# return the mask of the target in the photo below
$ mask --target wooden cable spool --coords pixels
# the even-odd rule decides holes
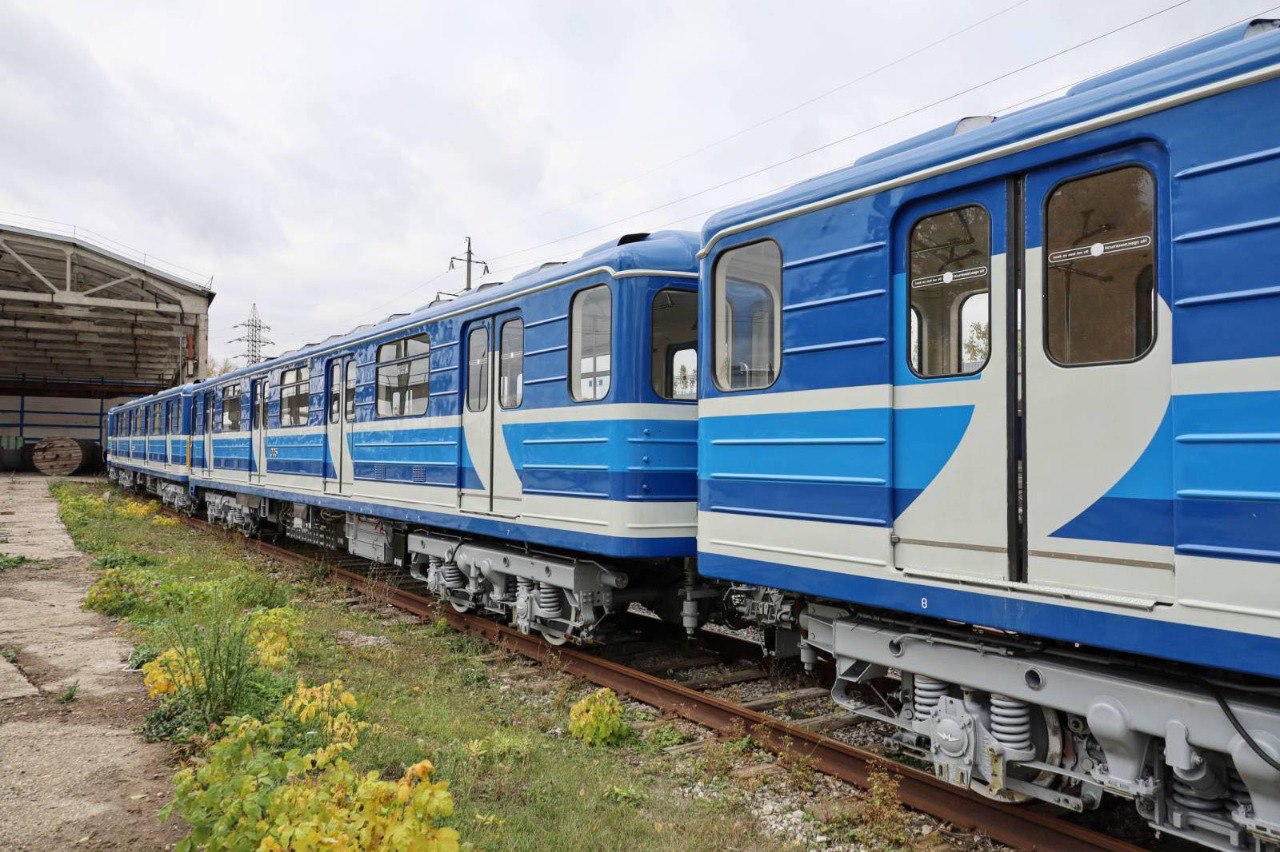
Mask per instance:
[[[94,472],[102,465],[102,455],[100,445],[93,441],[62,437],[51,437],[43,439],[36,444],[32,453],[32,464],[40,472],[48,476],[63,476]]]

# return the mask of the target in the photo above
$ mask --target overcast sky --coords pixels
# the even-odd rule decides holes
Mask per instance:
[[[56,2],[3,4],[4,48],[0,52],[0,154],[6,167],[0,186],[0,215],[37,217],[76,225],[214,279],[210,343],[214,355],[235,355],[234,328],[256,301],[276,343],[271,354],[428,302],[436,290],[460,288],[460,272],[439,277],[468,234],[500,280],[543,261],[568,257],[624,232],[699,227],[709,212],[843,165],[864,152],[961,116],[994,113],[1131,60],[1266,11],[1268,0],[949,0],[945,2],[720,2],[268,2]],[[1114,35],[1076,46],[1151,15]]]

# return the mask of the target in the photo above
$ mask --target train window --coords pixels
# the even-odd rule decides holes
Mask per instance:
[[[222,387],[222,408],[221,431],[226,432],[240,431],[241,425],[241,400],[239,383]]]
[[[715,381],[720,390],[731,391],[767,388],[776,381],[781,364],[782,255],[776,242],[766,240],[726,251],[717,261],[713,278],[713,352]]]
[[[310,383],[309,366],[300,366],[295,368],[283,370],[281,374],[280,426],[286,427],[307,425],[309,417]]]
[[[488,330],[484,325],[473,326],[468,335],[467,356],[467,384],[466,397],[468,410],[474,412],[484,411],[487,407],[489,386],[488,359]]]
[[[328,423],[338,423],[341,416],[342,396],[342,366],[340,361],[336,360],[330,363],[328,388]]]
[[[928,378],[974,374],[982,370],[986,363],[989,348],[990,298],[990,220],[986,210],[975,204],[923,217],[912,228],[909,243],[909,303],[916,330],[908,327],[910,367],[919,375]]]
[[[572,298],[570,313],[570,393],[575,402],[603,400],[608,394],[611,382],[612,310],[611,291],[606,284],[578,291]]]
[[[345,380],[344,414],[346,422],[352,422],[355,418],[356,369],[354,359],[348,358],[345,362]]]
[[[506,321],[501,325],[499,364],[499,403],[503,409],[517,408],[522,404],[523,382],[524,328],[522,319],[517,318]]]
[[[165,420],[162,409],[163,403],[156,402],[151,406],[151,434],[155,435],[159,435],[163,434]]]
[[[384,344],[378,347],[376,376],[377,398],[377,414],[378,418],[409,416],[421,416],[427,412],[429,396],[430,350],[429,335],[421,334]]]
[[[651,382],[655,393],[667,400],[697,400],[697,293],[685,290],[663,289],[655,295],[651,308],[650,346],[651,350]]]
[[[1046,205],[1046,341],[1049,357],[1063,366],[1124,362],[1142,357],[1153,344],[1155,328],[1155,191],[1153,175],[1143,167],[1130,166],[1061,183],[1051,194]]]
[[[257,427],[264,430],[267,428],[269,420],[269,379],[267,375],[263,375],[256,381],[257,395]]]
[[[181,432],[181,398],[170,400],[169,434],[177,434]]]

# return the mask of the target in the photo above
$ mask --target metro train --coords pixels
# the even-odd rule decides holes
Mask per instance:
[[[1154,829],[1223,850],[1280,846],[1280,575],[1280,483],[1280,22],[1259,19],[1080,83],[1061,97],[998,117],[967,118],[861,158],[844,169],[713,216],[700,233],[631,234],[582,254],[232,373],[133,401],[110,412],[110,477],[251,535],[270,531],[403,567],[456,609],[488,612],[557,642],[601,639],[610,614],[638,602],[691,632],[710,619],[762,627],[771,654],[835,662],[834,700],[893,727],[893,743],[951,782],[1012,803],[1036,800],[1082,812],[1111,794],[1130,799]]]

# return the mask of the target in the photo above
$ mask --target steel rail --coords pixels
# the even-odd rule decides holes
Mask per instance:
[[[641,671],[573,646],[552,646],[538,635],[529,635],[484,616],[460,613],[432,598],[388,585],[338,564],[324,554],[306,554],[256,539],[244,538],[244,545],[266,556],[290,563],[319,562],[327,565],[333,575],[349,587],[424,619],[444,619],[454,629],[481,637],[494,644],[610,689],[633,699],[708,728],[720,735],[750,735],[754,742],[786,761],[797,761],[865,790],[869,785],[869,774],[876,764],[889,764],[898,779],[897,797],[904,805],[967,831],[980,832],[1005,845],[1030,852],[1082,852],[1101,849],[1116,852],[1136,852],[1142,847],[1063,819],[1052,812],[1036,807],[1014,806],[989,799],[875,753],[801,728],[781,720]],[[204,521],[174,513],[195,528],[224,529]]]

